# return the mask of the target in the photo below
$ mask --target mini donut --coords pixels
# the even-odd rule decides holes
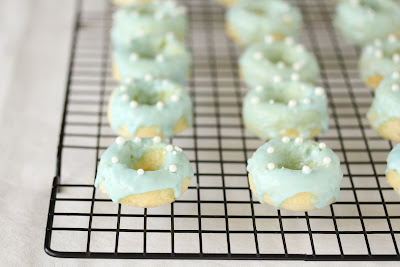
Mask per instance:
[[[384,38],[392,33],[398,34],[400,30],[400,5],[392,0],[350,0],[346,1],[342,1],[337,5],[334,23],[337,29],[347,41],[355,45],[362,46],[366,45],[377,38]]]
[[[400,92],[400,76],[399,72],[394,72],[393,74],[386,77],[379,85],[377,89],[371,106],[367,114],[367,117],[371,125],[378,133],[382,138],[396,142],[400,142]]]
[[[263,40],[264,36],[270,35],[275,37],[276,39],[281,40],[289,36],[290,36],[296,39],[302,26],[302,17],[299,9],[281,0],[260,0],[256,1],[252,0],[239,0],[227,10],[226,17],[226,28],[228,36],[237,43],[242,46],[246,46]]]
[[[265,86],[257,86],[248,92],[244,100],[242,113],[245,126],[258,137],[264,140],[285,136],[307,138],[313,138],[321,132],[327,132],[329,125],[329,117],[327,109],[327,100],[323,88],[300,82],[289,82],[284,82],[276,83]]]
[[[114,203],[120,203],[124,205],[146,208],[155,207],[172,203],[186,191],[194,174],[189,161],[180,148],[162,141],[160,137],[148,138],[138,138],[127,140],[119,136],[114,143],[108,148],[101,157],[97,172],[95,183],[95,187],[100,189],[103,193],[108,195]]]
[[[396,35],[392,34],[385,40],[377,39],[371,44],[363,48],[359,66],[360,71],[362,80],[366,83],[367,86],[374,90],[379,86],[379,84],[384,77],[396,71],[400,71],[400,42],[397,38]]]
[[[331,149],[327,148],[324,143],[317,143],[314,141],[304,141],[300,138],[292,139],[288,137],[284,137],[281,139],[274,139],[260,147],[256,151],[248,161],[247,168],[250,187],[252,191],[257,197],[261,204],[267,204],[280,209],[295,211],[309,211],[322,208],[334,202],[338,199],[340,188],[340,184],[343,177],[339,159]]]
[[[121,8],[113,14],[113,26],[111,32],[111,36],[114,46],[119,47],[123,47],[130,43],[130,40],[149,35],[163,35],[169,32],[174,33],[179,40],[184,40],[188,28],[187,24],[186,9],[172,1],[154,1],[150,2],[133,2],[127,6]]]
[[[247,48],[239,60],[240,70],[243,79],[249,87],[254,87],[258,85],[265,85],[272,82],[278,82],[282,80],[303,81],[313,83],[319,78],[319,67],[316,59],[314,55],[306,50],[304,46],[300,44],[296,44],[291,37],[286,38],[284,42],[277,42],[272,36],[267,36],[264,41],[253,45]]]
[[[165,35],[153,35],[134,39],[130,41],[130,46],[126,48],[116,48],[113,52],[113,76],[117,81],[121,81],[121,79],[143,77],[147,74],[150,74],[158,78],[168,79],[181,84],[184,84],[189,74],[191,62],[191,56],[181,41],[177,40],[173,34],[167,34]]]
[[[400,197],[400,175],[399,177],[400,171],[400,144],[397,144],[391,151],[388,156],[387,161],[386,177],[387,181],[389,184],[395,191]]]
[[[152,76],[148,76],[144,79],[128,79],[121,83],[119,87],[113,91],[108,104],[108,120],[113,130],[119,135],[127,139],[135,137],[152,137],[157,136],[166,137],[170,137],[185,130],[192,125],[192,104],[188,93],[179,85],[167,80],[152,80]]]

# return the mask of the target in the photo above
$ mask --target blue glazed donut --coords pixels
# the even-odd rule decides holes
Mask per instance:
[[[377,39],[371,44],[363,48],[359,66],[360,71],[362,80],[367,84],[367,86],[374,90],[378,87],[382,79],[396,71],[400,71],[400,42],[394,34],[383,40]]]
[[[184,7],[178,5],[172,1],[152,1],[147,3],[139,2],[134,2],[125,7],[121,8],[116,12],[114,13],[113,22],[113,26],[111,31],[111,35],[113,43],[116,47],[122,47],[127,45],[131,40],[148,35],[155,35],[159,34],[163,35],[169,32],[174,33],[179,40],[184,40],[187,32],[187,22],[186,11]]]
[[[380,84],[375,93],[374,99],[370,109],[368,112],[367,117],[371,125],[378,133],[382,137],[389,140],[400,142],[400,76],[399,72],[394,72],[393,74],[386,77]]]
[[[400,196],[400,175],[399,177],[400,171],[400,144],[397,144],[391,151],[388,156],[387,161],[386,178],[388,182],[399,196]]]
[[[240,69],[242,77],[249,87],[253,87],[283,80],[302,81],[313,83],[319,78],[319,67],[316,59],[314,55],[306,50],[303,45],[295,43],[292,38],[286,38],[284,42],[276,42],[273,37],[269,36],[264,41],[248,47],[239,60]]]
[[[240,0],[229,8],[226,14],[226,25],[228,34],[236,43],[246,46],[261,41],[267,35],[271,35],[278,39],[283,39],[288,36],[296,38],[297,37],[302,26],[302,17],[298,8],[294,7],[283,1],[277,0],[260,0],[256,1],[252,0]]]
[[[129,47],[123,48],[115,48],[113,54],[113,76],[117,81],[128,78],[141,78],[148,74],[150,74],[158,78],[168,79],[184,85],[190,71],[191,59],[190,54],[185,47],[183,43],[176,39],[173,34],[167,34],[165,35],[156,35],[148,36],[131,40]]]
[[[340,184],[343,177],[339,159],[331,149],[327,148],[324,143],[317,143],[313,141],[304,141],[300,138],[292,139],[288,137],[284,137],[281,139],[274,139],[260,147],[256,151],[248,161],[247,170],[249,173],[250,188],[262,204],[269,204],[279,209],[283,209],[295,211],[308,211],[325,207],[338,199],[340,188]]]
[[[314,137],[321,132],[327,132],[329,124],[329,118],[327,110],[327,101],[323,88],[318,87],[308,84],[297,82],[280,82],[282,83],[271,84],[267,86],[257,86],[248,92],[244,100],[242,113],[244,122],[247,128],[260,138],[266,140],[283,136],[310,138]]]
[[[160,137],[148,138],[138,138],[127,140],[119,136],[114,143],[103,154],[99,163],[95,183],[94,185],[110,196],[113,202],[133,206],[145,208],[160,206],[171,203],[183,193],[187,188],[194,173],[189,161],[180,148],[167,143],[161,140]]]
[[[188,93],[179,85],[167,80],[152,80],[152,76],[147,76],[145,79],[125,80],[112,94],[109,101],[108,112],[108,118],[111,126],[115,132],[125,138],[140,137],[151,137],[155,136],[168,137],[181,132],[192,125],[192,104]]]
[[[336,15],[334,23],[336,27],[347,41],[355,45],[362,46],[366,45],[377,38],[384,38],[392,33],[398,34],[400,29],[400,5],[392,0],[348,0],[338,3],[336,11]]]

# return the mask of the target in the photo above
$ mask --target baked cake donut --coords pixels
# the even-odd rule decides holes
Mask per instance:
[[[119,136],[114,143],[103,154],[99,163],[95,182],[95,186],[110,197],[113,202],[125,205],[146,208],[155,207],[172,203],[186,191],[194,174],[189,161],[180,148],[162,141],[160,137],[148,138],[138,138],[127,140]]]
[[[389,184],[395,191],[400,197],[400,175],[399,177],[400,171],[400,144],[397,144],[391,151],[388,156],[387,161],[386,177],[387,181]]]
[[[108,120],[113,130],[119,135],[127,139],[135,137],[152,137],[157,136],[166,137],[170,137],[185,130],[192,125],[192,104],[188,93],[179,85],[167,80],[152,80],[152,76],[146,76],[144,79],[126,80],[113,92],[110,98],[108,106]]]
[[[385,40],[377,39],[371,44],[363,48],[359,66],[361,77],[368,87],[374,90],[378,87],[381,81],[384,77],[389,75],[396,71],[400,71],[400,42],[397,38],[395,34],[391,34]]]
[[[256,151],[248,161],[247,169],[250,187],[252,191],[257,197],[260,203],[270,205],[280,209],[295,211],[309,211],[322,208],[336,201],[339,195],[341,181],[343,177],[339,159],[331,149],[327,148],[324,143],[317,143],[313,141],[304,141],[300,138],[292,139],[288,137],[284,137],[281,139],[274,139],[260,147]]]
[[[147,3],[139,2],[134,2],[125,7],[123,7],[114,13],[113,18],[113,26],[111,32],[111,36],[114,46],[119,47],[123,47],[130,43],[131,40],[149,35],[155,35],[159,34],[163,35],[169,32],[174,33],[177,38],[184,41],[188,28],[187,24],[186,9],[172,1],[152,1]]]
[[[382,138],[397,142],[400,142],[400,89],[400,76],[399,72],[394,72],[393,74],[386,77],[380,84],[376,91],[371,107],[368,112],[367,117],[371,125],[378,133]]]
[[[297,81],[303,81],[313,83],[319,78],[319,67],[315,56],[307,50],[304,46],[295,42],[292,38],[288,37],[282,42],[277,41],[271,36],[267,36],[264,41],[254,44],[247,48],[239,60],[240,72],[245,83],[250,87],[288,80]]]
[[[128,47],[116,47],[113,52],[113,76],[118,81],[128,78],[132,78],[143,77],[148,74],[158,78],[168,79],[184,85],[190,71],[191,59],[190,54],[181,41],[177,40],[173,34],[170,33],[165,35],[153,35],[131,40]]]
[[[302,26],[302,17],[300,11],[295,7],[281,0],[260,0],[256,1],[252,0],[239,0],[227,10],[226,17],[226,28],[228,36],[238,44],[245,46],[262,41],[265,36],[270,35],[279,40],[281,40],[289,36],[296,38],[297,37]]]
[[[327,109],[327,100],[325,94],[324,89],[313,85],[299,82],[289,82],[291,81],[271,84],[264,86],[257,86],[248,92],[244,100],[242,113],[245,126],[261,139],[266,140],[283,136],[309,138],[313,138],[321,132],[327,132],[329,124],[329,117]]]
[[[362,46],[366,45],[377,38],[386,38],[390,33],[398,34],[400,30],[400,4],[391,0],[347,0],[345,1],[341,1],[337,6],[334,24],[339,31],[347,41],[355,45]]]

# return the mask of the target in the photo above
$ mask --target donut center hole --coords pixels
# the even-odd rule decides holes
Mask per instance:
[[[133,163],[133,169],[136,170],[142,169],[145,171],[155,171],[161,169],[164,163],[165,156],[164,151],[166,150],[159,148],[161,149],[153,149],[144,153],[140,158]]]
[[[132,100],[136,101],[138,104],[143,105],[148,105],[152,106],[157,104],[157,102],[161,101],[163,103],[166,98],[166,93],[162,92],[158,92],[149,90],[149,88],[142,88],[136,91],[138,92],[134,95]]]
[[[283,168],[293,170],[302,170],[303,166],[308,166],[311,168],[315,165],[314,162],[304,158],[304,155],[298,151],[290,151],[289,148],[288,149],[284,149],[280,152],[281,154],[282,161],[276,163],[276,168],[279,169]]]
[[[260,16],[265,16],[267,14],[266,10],[259,7],[253,6],[248,6],[247,5],[246,10],[249,12],[255,15]]]

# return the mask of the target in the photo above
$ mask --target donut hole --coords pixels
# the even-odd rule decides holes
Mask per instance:
[[[134,161],[132,156],[133,165],[133,169],[136,170],[142,169],[145,171],[155,171],[161,169],[163,166],[165,158],[165,155],[164,151],[166,150],[159,148],[161,149],[153,149],[146,152],[138,159]]]

